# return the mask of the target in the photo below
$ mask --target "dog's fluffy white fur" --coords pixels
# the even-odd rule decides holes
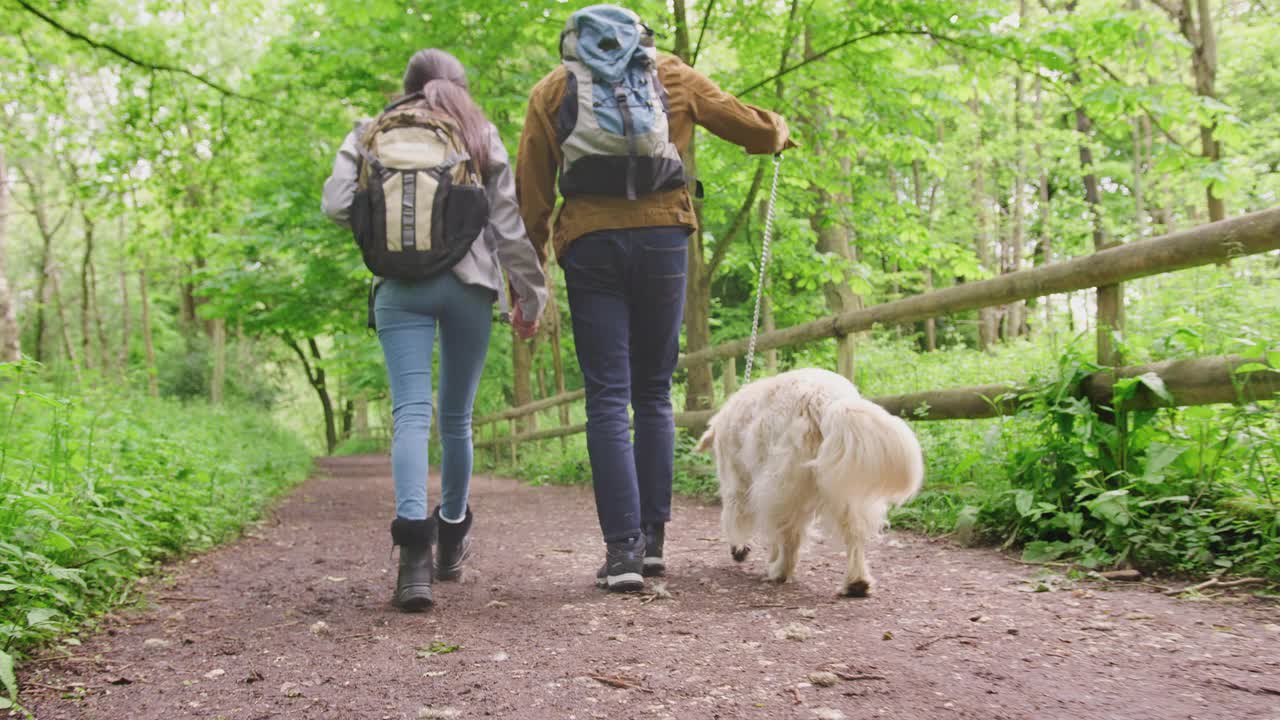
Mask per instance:
[[[867,596],[873,581],[867,569],[865,545],[876,538],[883,527],[889,506],[906,502],[921,488],[924,460],[918,441],[906,423],[872,402],[863,399],[849,379],[821,369],[799,369],[751,383],[734,394],[710,422],[697,450],[714,450],[722,502],[722,532],[735,560],[745,561],[752,536],[759,536],[769,545],[768,579],[781,583],[794,575],[799,550],[815,518],[824,519],[827,530],[844,541],[849,557],[841,595]]]

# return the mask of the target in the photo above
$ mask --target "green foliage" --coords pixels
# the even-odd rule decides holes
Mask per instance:
[[[244,405],[219,406],[151,399],[116,388],[53,384],[33,365],[4,364],[0,366],[0,597],[0,650],[12,654],[48,638],[74,630],[85,619],[129,598],[134,580],[154,570],[159,562],[182,553],[207,547],[231,535],[258,515],[269,500],[304,477],[310,466],[308,451],[291,435],[281,432],[261,410]]]
[[[1010,489],[987,499],[980,511],[978,521],[1004,542],[1022,544],[1024,560],[1036,562],[1067,557],[1088,567],[1125,562],[1146,570],[1163,569],[1194,573],[1220,572],[1257,573],[1280,578],[1280,507],[1270,479],[1280,465],[1280,443],[1275,440],[1280,423],[1274,402],[1233,406],[1116,413],[1112,424],[1072,392],[1086,374],[1097,368],[1068,353],[1057,372],[1026,398],[1031,404],[1009,424],[1018,431],[1005,434]],[[1167,393],[1156,376],[1144,376],[1116,384],[1115,408],[1143,384],[1159,395]]]

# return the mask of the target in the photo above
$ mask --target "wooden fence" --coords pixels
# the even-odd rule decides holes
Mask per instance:
[[[1276,208],[1108,249],[1086,256],[825,317],[810,322],[760,334],[756,350],[760,352],[868,330],[876,324],[906,323],[1065,292],[1114,286],[1122,282],[1230,260],[1280,249],[1280,210]],[[1111,404],[1115,379],[1154,373],[1162,378],[1176,405],[1192,405],[1272,398],[1280,389],[1280,373],[1260,368],[1240,370],[1243,365],[1262,362],[1258,359],[1231,356],[1167,362],[1098,372],[1085,380],[1079,392],[1097,406]],[[923,392],[871,399],[897,414],[917,420],[982,418],[1014,413],[1024,390],[1005,384]],[[585,423],[569,425],[562,414],[559,426],[517,434],[516,419],[585,399],[585,392],[577,389],[474,420],[478,448],[508,449],[514,463],[520,443],[585,433]],[[690,368],[722,360],[725,396],[732,395],[737,383],[736,359],[746,353],[747,339],[738,339],[682,356],[677,367]],[[714,410],[676,413],[677,426],[693,428],[706,424]],[[1144,390],[1126,405],[1133,408],[1167,405],[1166,401]],[[1099,317],[1099,345],[1110,331],[1106,318]],[[507,422],[509,431],[500,437],[498,427]],[[488,439],[480,429],[489,426]]]

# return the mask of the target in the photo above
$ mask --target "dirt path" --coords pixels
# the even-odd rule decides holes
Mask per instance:
[[[765,585],[759,556],[737,567],[717,541],[717,509],[683,501],[668,535],[671,598],[607,595],[592,585],[602,553],[590,494],[581,488],[532,488],[510,481],[476,478],[477,557],[467,583],[437,585],[438,607],[428,615],[404,615],[387,606],[393,575],[387,528],[392,506],[388,465],[382,458],[324,460],[324,470],[280,505],[274,522],[255,529],[241,542],[189,561],[148,586],[153,606],[112,617],[68,659],[29,664],[23,676],[26,700],[37,718],[206,719],[499,717],[504,718],[982,718],[1280,718],[1280,610],[1251,601],[1229,604],[1173,600],[1144,588],[1081,586],[1050,577],[1037,593],[1036,568],[1018,565],[989,551],[964,549],[906,534],[892,534],[871,554],[879,591],[867,601],[835,598],[842,557],[830,546],[811,547],[802,558],[802,580],[782,588]],[[850,677],[825,688],[809,681],[810,674],[827,668]],[[591,676],[615,678],[638,687],[611,688]]]

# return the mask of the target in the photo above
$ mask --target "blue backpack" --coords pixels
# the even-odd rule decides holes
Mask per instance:
[[[687,183],[681,158],[669,135],[667,94],[658,77],[653,31],[644,25],[634,12],[612,5],[592,5],[571,15],[561,36],[560,51],[567,74],[567,87],[557,117],[557,137],[562,153],[559,186],[563,196],[588,195],[624,196],[631,200],[642,194],[677,189]]]

